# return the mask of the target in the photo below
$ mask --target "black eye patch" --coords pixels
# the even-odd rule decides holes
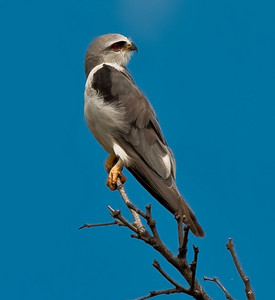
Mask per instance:
[[[115,51],[119,51],[122,47],[123,49],[123,45],[124,47],[126,43],[125,41],[121,41],[119,42],[113,43],[110,48],[114,50]]]

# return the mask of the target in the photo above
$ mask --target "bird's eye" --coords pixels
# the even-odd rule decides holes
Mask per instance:
[[[118,41],[120,42],[116,42],[111,45],[111,49],[115,50],[113,51],[118,51],[124,47],[126,43],[125,41]]]
[[[120,50],[121,46],[120,43],[115,43],[112,45],[112,49],[116,51]]]

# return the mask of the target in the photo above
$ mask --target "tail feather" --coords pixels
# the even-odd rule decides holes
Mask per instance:
[[[194,214],[188,205],[185,201],[180,195],[175,185],[174,180],[170,177],[166,180],[164,180],[151,170],[148,167],[141,159],[138,164],[127,168],[133,175],[151,195],[155,198],[174,215],[183,217],[183,222],[188,226],[195,236],[200,237],[204,237],[204,232],[202,228],[198,222]]]
[[[181,207],[183,207],[179,210],[180,211],[175,213],[183,216],[183,220],[186,225],[188,225],[188,226],[195,236],[200,237],[204,237],[205,234],[201,226],[198,222],[197,219],[192,211],[188,205],[182,197],[181,200]]]

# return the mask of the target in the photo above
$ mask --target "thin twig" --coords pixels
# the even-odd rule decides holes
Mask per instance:
[[[255,296],[252,290],[252,289],[249,278],[245,275],[240,264],[236,255],[235,249],[234,246],[233,241],[230,237],[226,246],[228,250],[229,250],[235,265],[238,272],[241,278],[244,283],[245,287],[245,292],[248,300],[255,300]]]
[[[173,285],[178,289],[185,290],[187,293],[188,291],[188,290],[183,288],[183,287],[173,280],[161,267],[158,261],[156,259],[154,260],[152,265],[160,272],[163,277],[164,277]]]
[[[206,281],[210,281],[214,282],[221,288],[224,293],[226,297],[226,299],[230,300],[234,300],[234,298],[229,294],[225,288],[218,279],[217,277],[210,278],[205,276],[202,278]]]
[[[171,288],[173,289],[169,289],[157,291],[151,291],[149,294],[149,295],[136,299],[137,300],[143,300],[147,299],[152,298],[159,295],[168,295],[176,293],[180,293],[179,292],[177,288]]]
[[[181,216],[177,217],[176,218],[178,230],[178,245],[179,245],[178,247],[179,255],[182,251],[184,241],[183,230],[183,217]],[[179,256],[180,258],[180,255]]]
[[[189,228],[190,227],[186,226],[183,229],[184,233],[182,245],[183,246],[179,247],[178,252],[179,250],[178,257],[180,259],[186,259],[187,247],[188,240]]]
[[[127,204],[128,208],[132,209],[133,210],[145,219],[146,219],[146,213],[143,212],[135,206],[131,203],[131,202]]]
[[[186,293],[193,296],[196,300],[211,300],[208,296],[195,278],[195,271],[194,266],[192,271],[186,260],[181,260],[173,255],[169,249],[164,245],[158,234],[156,227],[156,222],[152,218],[151,211],[151,207],[149,204],[146,208],[146,215],[147,223],[150,227],[153,234],[152,237],[146,229],[141,235],[139,230],[128,221],[124,218],[122,216],[119,210],[116,211],[109,206],[108,207],[113,217],[119,220],[129,228],[137,234],[131,237],[139,239],[150,245],[157,251],[172,265],[179,271],[189,284],[191,286],[192,284],[192,289],[181,289],[173,290],[173,293]],[[166,293],[166,292],[151,293],[150,296],[151,297]],[[187,236],[186,241],[187,243]]]
[[[161,242],[161,240],[156,227],[156,221],[153,219],[151,211],[151,204],[149,204],[145,207],[146,211],[146,218],[148,226],[149,226],[152,233],[154,237],[157,241]]]
[[[151,291],[149,294],[149,295],[136,299],[139,300],[143,300],[155,297],[156,296],[165,294],[167,295],[177,293],[185,293],[191,295],[191,293],[190,289],[187,289],[183,287],[172,279],[161,267],[158,261],[156,260],[154,260],[153,265],[160,273],[163,277],[173,285],[175,286],[175,288],[157,291]]]
[[[195,269],[188,265],[187,260],[183,260],[176,257],[173,254],[164,244],[160,238],[156,226],[156,221],[152,218],[151,209],[151,205],[147,205],[145,214],[139,211],[130,201],[119,179],[118,181],[118,189],[125,204],[137,217],[134,217],[135,221],[139,220],[140,226],[136,223],[133,224],[123,217],[120,210],[115,210],[110,206],[108,206],[112,216],[118,223],[116,224],[127,226],[133,233],[131,237],[141,240],[153,247],[158,252],[172,265],[178,270],[188,283],[191,288],[192,284],[192,289],[187,289],[174,282],[164,271],[161,273],[166,275],[167,280],[175,285],[175,289],[171,289],[151,292],[149,296],[144,297],[139,299],[147,299],[161,294],[184,293],[191,295],[194,299],[201,300],[211,300],[195,278]],[[144,228],[140,220],[140,216],[146,219],[148,225],[152,231],[152,235]],[[182,245],[186,248],[188,231],[187,229],[183,238]],[[161,268],[156,265],[156,269],[162,270]]]
[[[160,240],[160,238],[156,229],[156,221],[152,218],[151,209],[151,204],[149,204],[145,207],[146,211],[146,213],[142,212],[141,210],[136,207],[135,207],[131,202],[127,204],[128,208],[129,208],[133,210],[137,213],[147,221],[147,224],[150,228],[153,235],[156,239]]]
[[[80,230],[84,228],[99,227],[103,226],[118,225],[123,225],[118,223],[120,222],[117,220],[113,221],[115,222],[104,223],[94,224],[90,224],[86,223],[82,226],[78,228]]]
[[[117,183],[117,188],[123,200],[131,213],[133,217],[135,226],[136,226],[141,233],[145,231],[145,229],[143,226],[138,213],[134,210],[131,208],[129,208],[129,206],[131,203],[131,202],[126,193],[122,183],[121,182],[120,178],[118,176]]]
[[[114,218],[119,220],[120,221],[127,227],[133,231],[138,234],[139,233],[138,229],[134,226],[127,220],[122,216],[120,210],[115,210],[110,206],[108,206],[108,208],[111,212],[111,216]]]
[[[141,236],[136,235],[132,234],[129,236],[134,239],[142,239]]]
[[[146,205],[145,210],[146,208],[146,217],[147,219],[151,219],[152,217],[151,208],[151,204],[147,204],[149,205]]]
[[[193,244],[194,255],[194,259],[191,264],[190,266],[192,273],[192,277],[190,286],[190,290],[193,291],[195,284],[195,278],[196,274],[197,264],[199,249],[197,246],[196,248]]]

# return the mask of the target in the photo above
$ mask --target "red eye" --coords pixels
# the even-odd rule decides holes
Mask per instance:
[[[112,45],[112,49],[116,51],[118,51],[121,47],[119,43],[115,43]]]

